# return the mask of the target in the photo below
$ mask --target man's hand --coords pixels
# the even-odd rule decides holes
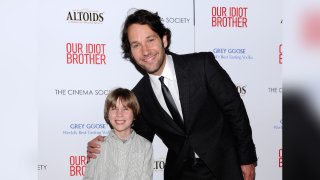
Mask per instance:
[[[248,165],[241,165],[241,169],[243,174],[244,180],[254,180],[255,178],[255,166],[254,164],[250,164]]]
[[[99,141],[103,141],[104,140],[104,136],[100,136],[100,135],[98,136],[92,140],[88,142],[87,147],[87,162],[89,162],[91,157],[92,158],[95,159],[97,156],[94,154],[99,154],[100,152],[100,146]]]

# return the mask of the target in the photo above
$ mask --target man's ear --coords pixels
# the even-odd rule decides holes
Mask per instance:
[[[168,44],[167,37],[167,35],[164,35],[162,39],[163,47],[166,48],[167,48]]]

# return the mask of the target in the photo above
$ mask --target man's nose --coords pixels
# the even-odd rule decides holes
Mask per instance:
[[[148,55],[149,53],[149,49],[148,45],[144,44],[142,44],[142,51],[143,55]]]

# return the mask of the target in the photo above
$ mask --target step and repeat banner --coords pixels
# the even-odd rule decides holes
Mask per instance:
[[[208,0],[201,1],[189,0],[178,0],[174,1],[164,0],[122,0],[116,1],[102,0],[83,1],[85,0],[55,1],[44,0],[38,2],[37,11],[38,24],[37,31],[38,48],[37,65],[37,106],[39,122],[38,130],[39,150],[38,178],[45,180],[55,180],[82,179],[86,163],[86,143],[98,135],[105,135],[110,130],[103,117],[103,110],[105,98],[111,89],[118,87],[133,88],[142,76],[128,60],[123,59],[120,46],[121,42],[120,38],[122,25],[127,15],[135,9],[145,9],[159,13],[164,24],[171,29],[172,33],[171,51],[179,54],[204,51],[210,51],[214,53],[216,58],[229,74],[234,82],[246,106],[253,131],[253,137],[257,148],[258,164],[256,171],[256,180],[281,179],[282,163],[282,83],[281,79],[282,57],[282,41],[281,36],[282,22],[282,5],[277,0],[257,2],[253,0],[228,1]],[[154,180],[163,180],[163,171],[167,149],[157,136],[153,142],[154,152]]]

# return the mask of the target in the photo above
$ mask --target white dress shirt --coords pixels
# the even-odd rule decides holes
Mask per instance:
[[[183,120],[183,117],[181,105],[181,104],[179,96],[179,92],[178,87],[174,65],[173,60],[171,55],[166,55],[166,60],[164,69],[161,75],[159,76],[157,76],[150,74],[149,75],[152,88],[160,104],[165,111],[172,117],[170,112],[165,102],[162,92],[161,87],[161,83],[159,79],[160,76],[164,76],[164,82],[169,89],[170,92],[173,97],[174,100],[180,114]],[[197,158],[199,157],[195,152],[195,157]]]
[[[165,84],[168,88],[173,98],[179,112],[183,120],[183,117],[181,105],[179,97],[179,92],[178,87],[174,65],[171,55],[166,55],[166,59],[164,69],[161,75],[162,76],[164,77],[164,82]],[[149,74],[151,85],[154,92],[160,104],[165,111],[172,117],[170,112],[166,104],[162,93],[160,80],[159,79],[160,76]]]

